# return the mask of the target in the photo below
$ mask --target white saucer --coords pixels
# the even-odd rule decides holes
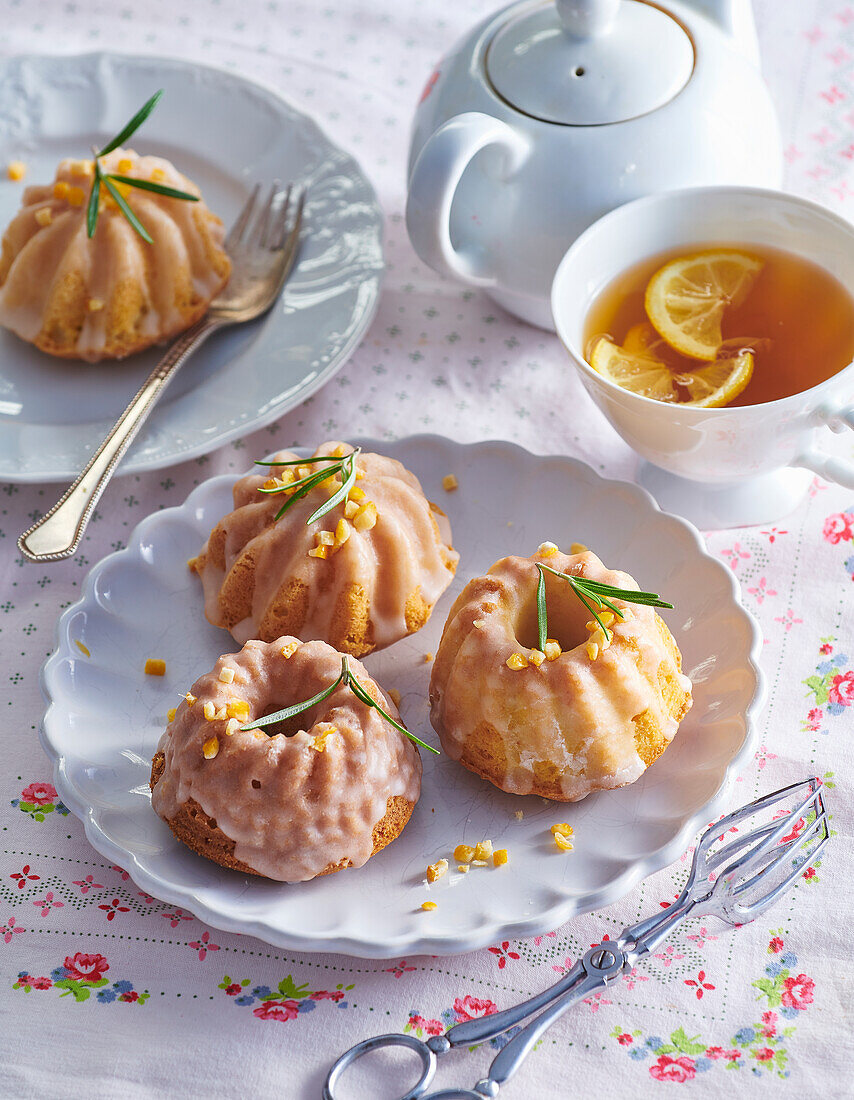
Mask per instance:
[[[86,156],[91,146],[113,136],[157,88],[166,91],[160,104],[130,143],[137,151],[165,155],[200,186],[211,209],[230,226],[255,182],[291,181],[308,188],[304,238],[298,263],[279,303],[265,319],[217,334],[193,357],[172,382],[119,469],[122,474],[157,468],[202,454],[275,419],[304,400],[338,371],[357,345],[376,311],[382,272],[382,215],[373,191],[356,162],[329,141],[314,122],[270,90],[227,71],[173,59],[96,53],[81,56],[17,57],[0,62],[0,166],[18,158],[28,165],[25,183],[50,181],[61,157]],[[120,361],[92,364],[54,359],[0,328],[0,480],[25,482],[73,479],[164,351],[162,346]],[[23,185],[6,180],[0,179],[0,233],[20,206]]]
[[[754,751],[763,687],[758,664],[760,630],[740,604],[734,575],[706,552],[694,527],[661,512],[642,489],[601,478],[586,465],[565,457],[538,457],[505,442],[460,445],[431,435],[379,446],[418,474],[427,495],[448,512],[461,559],[457,577],[424,629],[365,661],[382,686],[401,691],[403,718],[414,733],[436,744],[428,717],[429,652],[435,652],[449,607],[464,583],[506,553],[530,554],[546,538],[566,547],[577,539],[676,605],[665,613],[694,682],[694,704],[668,751],[634,785],[569,804],[506,795],[445,757],[425,753],[422,797],[401,837],[363,867],[290,886],[233,873],[199,857],[180,844],[151,809],[148,785],[150,762],[169,709],[220,653],[238,649],[230,635],[205,623],[199,582],[186,565],[231,502],[232,475],[215,478],[195,489],[183,506],[154,513],[138,526],[125,550],[107,557],[90,572],[81,598],[60,619],[58,648],[43,668],[42,686],[50,703],[41,730],[62,800],[82,819],[91,844],[149,893],[185,908],[215,927],[251,934],[278,946],[386,958],[418,953],[449,954],[553,929],[575,914],[610,904],[625,895],[638,881],[674,860],[726,804],[727,786]],[[450,854],[456,844],[487,838],[510,852],[509,865],[445,876],[427,891],[426,865]],[[574,852],[558,852],[548,828],[559,820],[575,825]],[[168,672],[162,679],[143,675],[146,657],[165,657]],[[457,492],[444,493],[441,478],[452,471],[460,481]],[[428,897],[439,904],[433,913],[419,909]]]

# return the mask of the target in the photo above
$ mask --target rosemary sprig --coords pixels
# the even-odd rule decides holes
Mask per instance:
[[[242,732],[254,730],[285,721],[302,713],[331,696],[342,685],[347,686],[362,703],[377,710],[385,720],[415,743],[437,755],[438,751],[420,739],[391,717],[367,692],[350,669],[347,656],[342,656],[341,672],[336,680],[329,686],[311,698],[240,727]]]
[[[163,94],[162,88],[152,96],[115,137],[99,150],[93,148],[94,162],[94,176],[87,206],[87,236],[92,238],[96,229],[99,210],[101,185],[106,188],[133,229],[148,243],[153,243],[153,239],[133,212],[126,200],[115,186],[116,182],[176,199],[195,202],[199,201],[199,196],[151,180],[139,179],[123,175],[103,172],[99,159],[120,147],[142,124],[149,116]]]
[[[545,594],[545,571],[567,581],[575,594],[598,623],[606,640],[610,641],[611,633],[598,612],[606,608],[618,618],[624,618],[623,611],[612,602],[613,598],[636,604],[673,609],[672,604],[662,600],[658,594],[650,592],[630,590],[559,571],[539,562],[536,563],[539,575],[537,589],[538,639],[540,651],[544,649],[547,635],[547,612]]]
[[[309,459],[300,459],[277,462],[263,461],[255,461],[258,466],[286,466],[309,465],[319,461],[332,462],[331,466],[311,473],[289,484],[268,488],[260,488],[259,492],[271,495],[285,492],[289,494],[284,504],[274,518],[277,522],[295,502],[306,495],[319,484],[340,473],[342,477],[342,485],[332,496],[312,513],[306,521],[306,526],[321,518],[346,498],[356,479],[355,461],[362,449],[358,447],[346,456],[319,456]]]
[[[537,600],[538,628],[538,648],[541,652],[545,651],[546,643],[548,635],[547,626],[547,615],[545,581],[545,575],[542,569],[538,569]]]
[[[131,119],[121,131],[98,152],[97,157],[105,155],[122,145],[147,119],[154,109],[164,93],[162,88],[152,95],[149,99]]]

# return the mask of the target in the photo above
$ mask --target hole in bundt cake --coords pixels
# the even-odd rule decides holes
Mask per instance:
[[[558,642],[563,651],[571,650],[586,642],[590,636],[584,625],[592,617],[567,582],[547,572],[545,578],[548,619],[548,636]],[[524,649],[536,648],[538,644],[538,627],[536,594],[537,579],[536,572],[531,579],[530,588],[515,625],[517,642]]]
[[[261,789],[261,782],[256,779],[251,779],[251,786],[255,789]]]
[[[310,709],[302,712],[289,719],[264,726],[262,731],[270,737],[281,735],[291,737],[302,731],[310,730],[322,715],[323,711],[321,705],[316,705]],[[299,701],[297,698],[287,700],[270,704],[264,711],[262,717],[266,717],[290,706]]]

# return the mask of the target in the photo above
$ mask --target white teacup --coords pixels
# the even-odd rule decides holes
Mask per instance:
[[[854,297],[854,226],[814,203],[776,191],[736,187],[712,187],[660,193],[633,201],[600,218],[575,241],[559,265],[552,287],[552,307],[556,329],[577,368],[589,394],[619,434],[645,459],[638,478],[666,510],[681,514],[706,529],[772,521],[790,512],[805,494],[814,473],[854,490],[854,464],[822,452],[817,445],[819,428],[854,429],[854,363],[807,391],[775,401],[742,407],[701,409],[663,403],[625,391],[593,370],[584,359],[584,323],[594,298],[614,277],[639,262],[667,250],[704,244],[763,245],[781,248],[815,262],[836,277]]]

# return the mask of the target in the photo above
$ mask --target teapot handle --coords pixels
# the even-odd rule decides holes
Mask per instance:
[[[529,141],[500,119],[478,112],[466,112],[445,122],[428,140],[417,157],[411,173],[406,211],[407,230],[415,251],[430,267],[452,278],[477,286],[493,286],[497,280],[489,259],[480,249],[455,249],[450,237],[450,214],[457,187],[464,172],[477,153],[490,146],[496,146],[506,152],[500,179],[506,179],[525,159],[529,150]]]

